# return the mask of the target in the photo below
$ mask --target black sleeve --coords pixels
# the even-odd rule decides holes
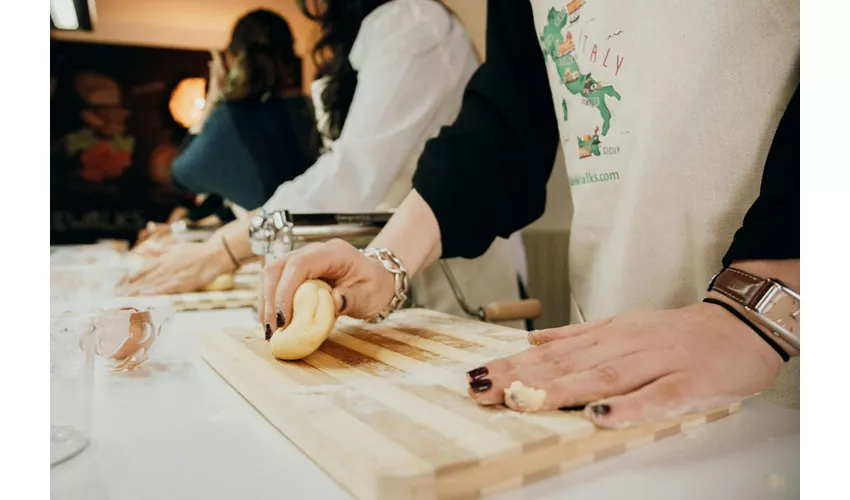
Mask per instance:
[[[413,186],[427,202],[439,223],[444,257],[475,257],[484,253],[497,236],[506,237],[540,217],[545,210],[546,186],[553,165],[558,143],[558,131],[544,59],[535,33],[530,2],[515,0],[489,0],[487,10],[487,61],[479,68],[466,88],[460,113],[454,124],[443,128],[438,136],[427,143],[413,179]]]
[[[788,105],[778,126],[765,164],[759,196],[748,211],[744,218],[742,227],[736,232],[732,243],[723,259],[723,266],[729,266],[733,261],[757,260],[800,259],[800,107],[798,87]]]
[[[190,221],[196,222],[211,215],[217,215],[219,211],[225,208],[223,199],[219,195],[213,194],[209,194],[200,205],[196,205],[190,209],[190,211],[187,217]]]

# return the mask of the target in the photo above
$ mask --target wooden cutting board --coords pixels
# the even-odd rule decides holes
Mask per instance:
[[[172,298],[175,310],[180,311],[186,311],[243,308],[244,307],[256,307],[258,289],[260,282],[259,276],[252,274],[238,274],[234,277],[235,287],[231,290],[174,294],[170,296]]]
[[[247,289],[235,289],[226,291],[183,293],[171,295],[175,310],[180,311],[188,311],[222,309],[228,309],[249,307],[255,304],[257,300],[257,295],[256,291]]]
[[[519,414],[503,406],[481,408],[467,397],[465,372],[491,359],[528,349],[525,332],[423,310],[403,310],[378,326],[341,318],[335,331],[317,352],[299,362],[282,362],[273,358],[260,326],[205,332],[201,337],[202,354],[209,364],[269,420],[281,432],[357,498],[382,500],[476,498],[493,491],[520,485],[632,449],[731,414],[737,406],[618,431],[598,430],[578,413],[557,411],[537,414]]]

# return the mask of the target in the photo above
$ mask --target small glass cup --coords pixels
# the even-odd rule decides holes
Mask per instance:
[[[175,314],[171,300],[163,297],[143,297],[141,298],[125,298],[102,301],[100,309],[94,319],[96,342],[95,352],[107,361],[112,372],[128,371],[136,368],[148,360],[154,344],[170,326]]]
[[[52,312],[51,317],[50,345],[51,395],[50,408],[51,454],[51,467],[71,458],[84,450],[90,442],[93,381],[94,353],[94,326],[88,316],[70,312]]]
[[[153,346],[163,334],[168,332],[175,316],[175,311],[171,299],[167,297],[122,297],[116,298],[56,302],[52,303],[52,309],[59,313],[85,316],[94,325],[94,352],[106,362],[111,372],[126,372],[138,367],[149,359]]]

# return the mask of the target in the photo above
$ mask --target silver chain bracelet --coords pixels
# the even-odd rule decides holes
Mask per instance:
[[[394,295],[388,307],[380,311],[377,316],[366,321],[372,323],[378,323],[385,320],[391,313],[402,308],[407,299],[407,295],[409,286],[409,279],[408,272],[399,258],[394,255],[389,249],[383,248],[368,248],[360,251],[364,256],[373,260],[379,263],[389,272],[393,274],[394,280]]]

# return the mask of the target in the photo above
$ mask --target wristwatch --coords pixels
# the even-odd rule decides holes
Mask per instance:
[[[713,277],[707,290],[719,293],[744,307],[751,319],[768,330],[790,354],[798,354],[800,349],[800,294],[778,280],[758,277],[741,270],[729,267],[722,270]]]

